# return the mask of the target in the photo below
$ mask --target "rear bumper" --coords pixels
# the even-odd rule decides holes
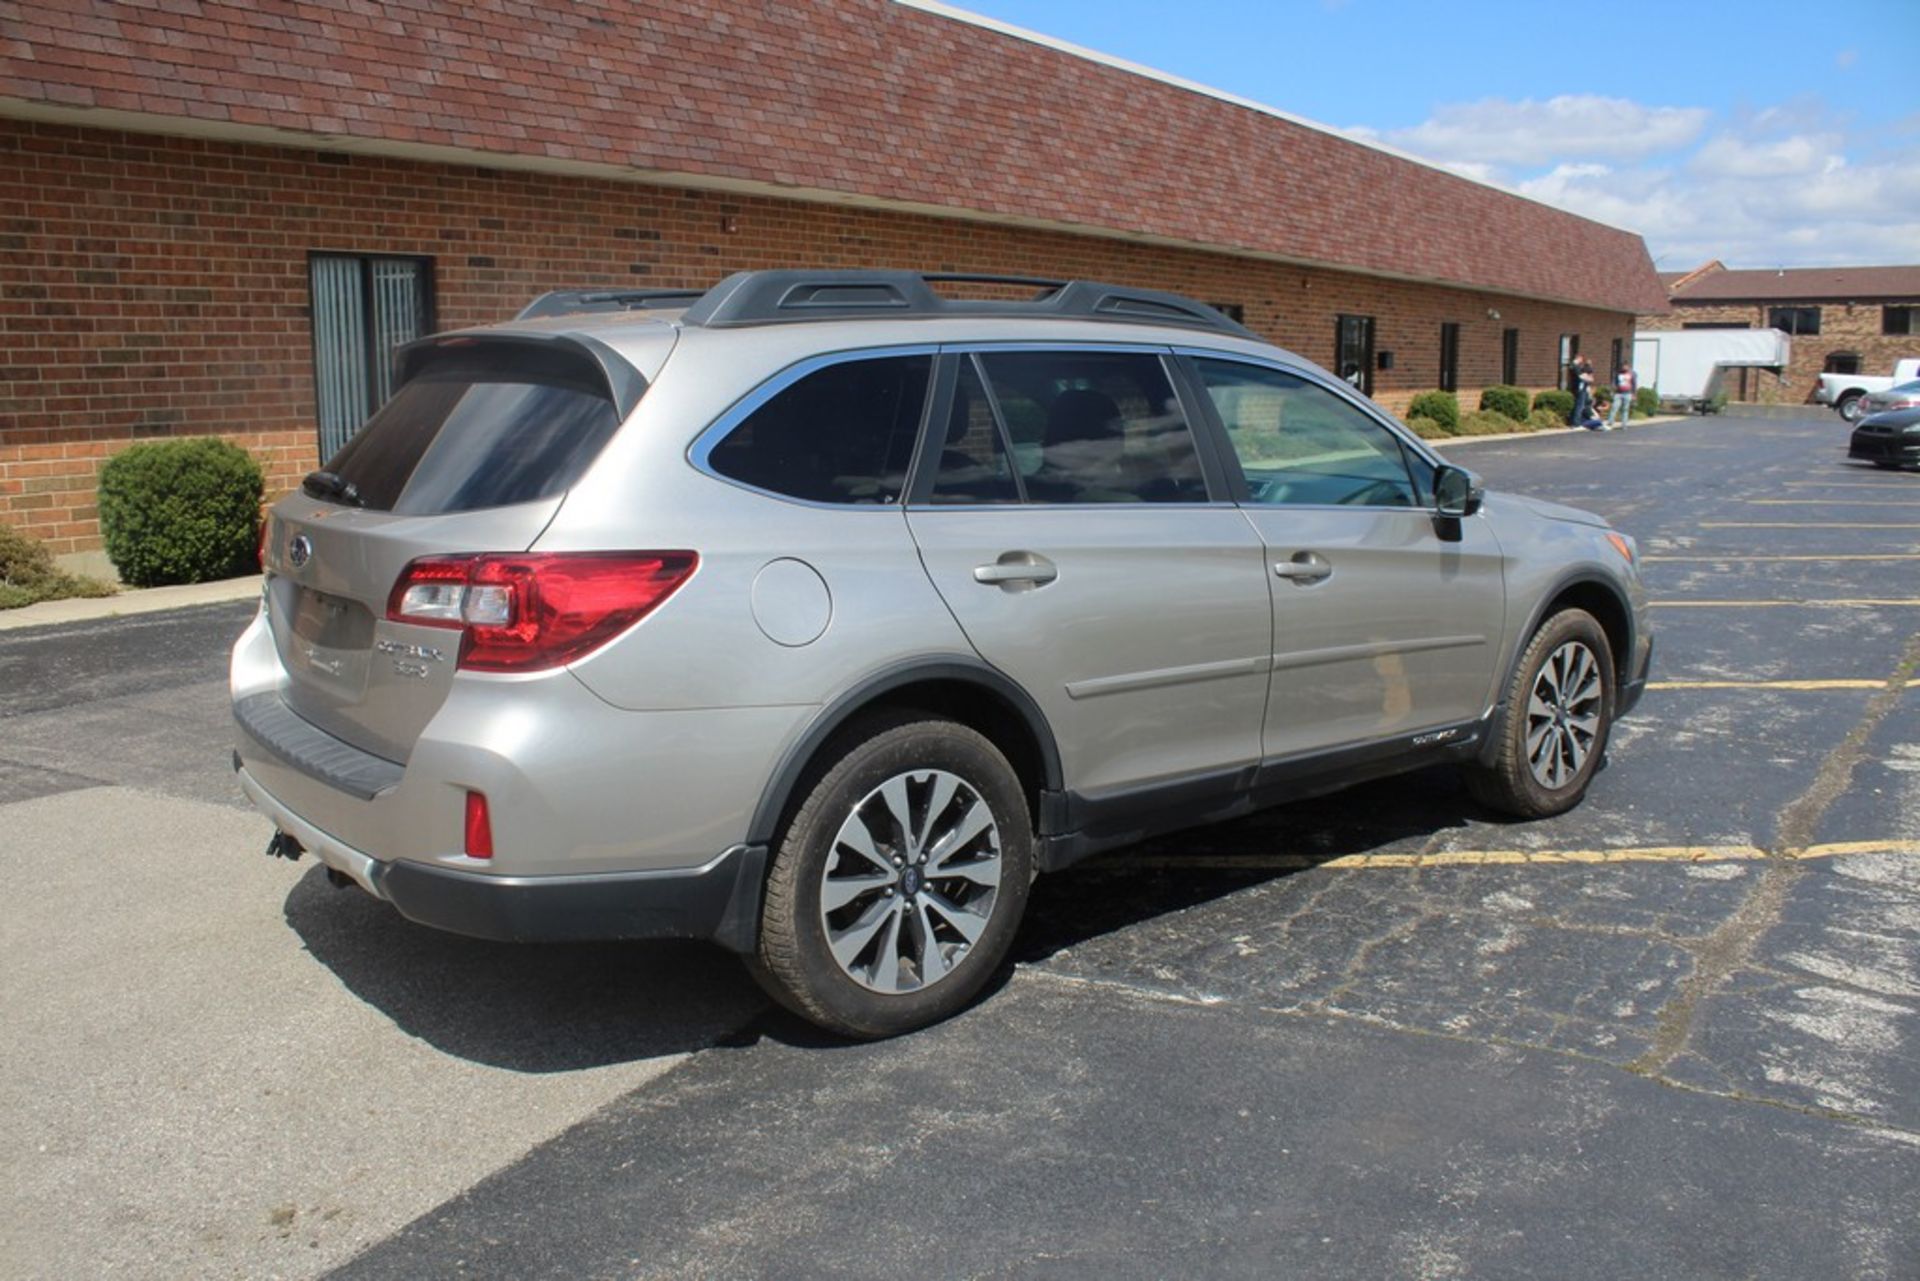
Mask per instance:
[[[709,940],[743,954],[755,947],[766,847],[737,844],[702,866],[684,869],[538,876],[510,876],[441,867],[405,860],[382,861],[347,845],[306,822],[266,790],[235,757],[238,782],[255,805],[327,867],[345,875],[416,923],[475,938],[513,942],[683,938]]]

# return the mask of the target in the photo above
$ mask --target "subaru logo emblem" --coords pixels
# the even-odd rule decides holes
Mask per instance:
[[[304,567],[311,558],[313,549],[309,539],[303,534],[296,534],[288,543],[288,557],[292,566],[296,568]]]

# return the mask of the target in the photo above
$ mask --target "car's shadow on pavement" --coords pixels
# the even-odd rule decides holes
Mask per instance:
[[[1470,799],[1452,766],[1440,766],[1265,810],[1237,820],[1174,833],[1109,852],[1037,882],[1014,954],[1019,962],[1034,963],[1086,940],[1225,897],[1253,886],[1288,877],[1343,856],[1375,852],[1410,838],[1425,838],[1475,822],[1501,821]]]
[[[595,1068],[700,1049],[751,1020],[768,1003],[736,959],[719,948],[692,942],[559,944],[507,944],[470,939],[414,924],[357,888],[335,889],[317,865],[297,882],[284,901],[284,916],[313,956],[351,992],[390,1018],[403,1031],[453,1056],[514,1071],[548,1073]]]
[[[701,943],[505,944],[468,939],[413,924],[355,888],[335,889],[317,866],[299,880],[285,902],[285,917],[312,955],[359,997],[385,1014],[403,1031],[457,1057],[518,1071],[546,1073],[586,1069],[720,1045],[748,1045],[763,1037],[789,1045],[823,1047],[846,1044],[771,1006],[733,955]],[[1033,964],[1086,940],[1210,902],[1341,856],[1367,852],[1489,818],[1466,795],[1453,770],[1443,767],[1378,781],[1213,826],[1195,828],[1125,847],[1037,882],[1012,960]],[[1006,982],[1011,970],[998,975],[981,999]]]

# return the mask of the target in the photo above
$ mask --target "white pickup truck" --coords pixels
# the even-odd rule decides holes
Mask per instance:
[[[1920,357],[1897,360],[1891,376],[1872,376],[1857,374],[1821,374],[1813,394],[1815,402],[1833,406],[1849,424],[1862,417],[1864,396],[1920,377]]]

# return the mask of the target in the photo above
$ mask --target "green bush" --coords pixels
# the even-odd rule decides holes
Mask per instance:
[[[1571,420],[1574,403],[1574,397],[1571,392],[1554,389],[1538,392],[1532,400],[1532,410],[1536,412],[1544,408],[1551,410],[1558,415],[1559,425],[1567,425]]]
[[[1546,430],[1562,428],[1568,426],[1568,420],[1549,407],[1532,410],[1526,421],[1526,425],[1529,430]]]
[[[1409,420],[1420,417],[1432,419],[1449,432],[1456,431],[1460,420],[1458,399],[1454,393],[1441,391],[1429,391],[1417,395],[1411,400],[1407,415]]]
[[[258,523],[264,483],[260,467],[244,449],[223,440],[204,438],[139,444],[110,459],[100,471],[99,515],[107,553],[124,581],[137,587],[206,581],[251,572],[256,566]]]
[[[6,526],[0,526],[0,609],[21,607],[44,600],[113,595],[114,587],[95,579],[69,574],[57,567],[51,554],[43,543]]]
[[[1520,425],[1504,415],[1490,410],[1478,410],[1461,418],[1458,428],[1458,434],[1464,436],[1479,436],[1505,434],[1518,430]]]
[[[1517,422],[1525,422],[1529,412],[1529,399],[1526,390],[1516,386],[1502,384],[1488,387],[1482,392],[1478,406],[1479,410],[1496,412]]]
[[[1638,418],[1655,416],[1659,411],[1658,395],[1652,387],[1641,387],[1635,391],[1632,404],[1631,417]]]
[[[1423,439],[1436,439],[1449,437],[1455,434],[1433,418],[1424,416],[1413,416],[1407,420],[1408,427],[1417,435]]]

